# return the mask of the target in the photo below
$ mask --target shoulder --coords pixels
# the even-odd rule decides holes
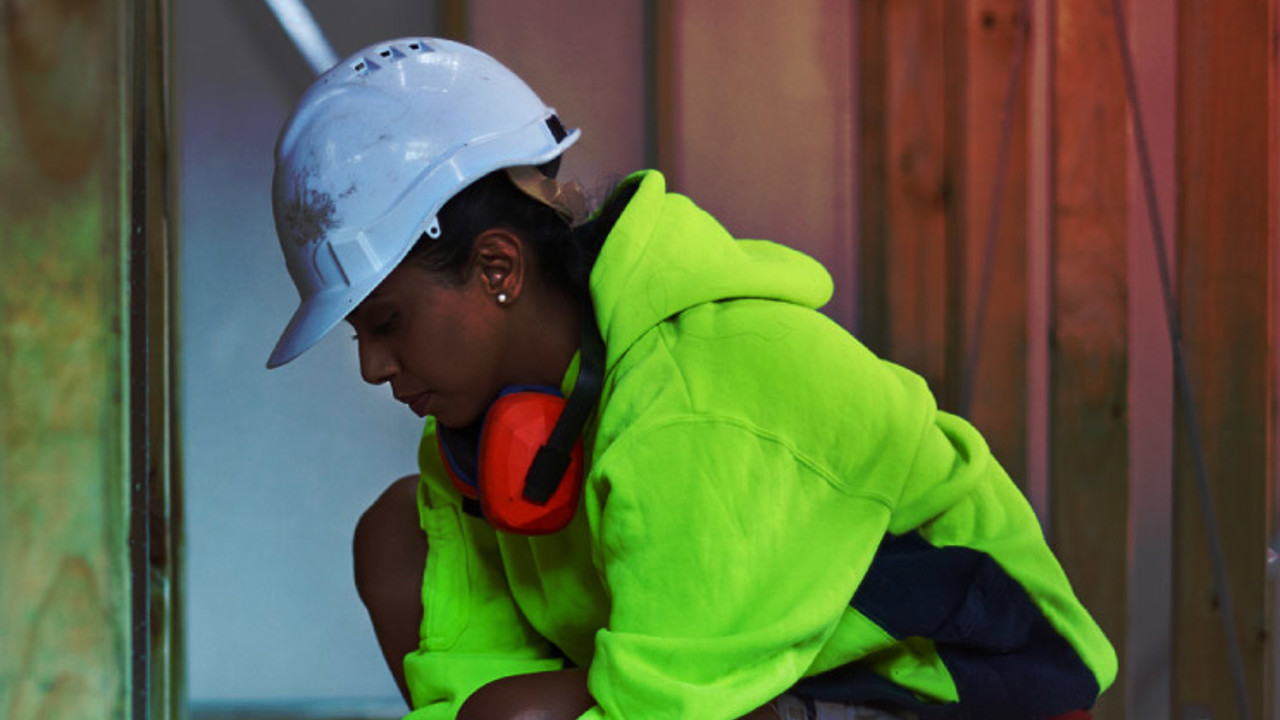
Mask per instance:
[[[594,454],[598,457],[618,442],[662,429],[666,445],[677,430],[691,437],[703,437],[698,452],[722,458],[747,452],[744,447],[785,448],[789,454],[828,478],[852,478],[856,466],[893,460],[905,464],[923,427],[932,422],[936,406],[921,378],[878,359],[842,328],[818,312],[789,303],[754,298],[701,304],[663,321],[639,338],[610,370],[599,420]],[[638,451],[652,444],[624,442],[618,447]]]

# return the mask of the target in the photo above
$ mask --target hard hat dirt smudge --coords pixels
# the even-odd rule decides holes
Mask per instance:
[[[302,188],[285,208],[284,225],[292,241],[299,247],[303,247],[322,238],[326,232],[336,225],[335,205],[332,197],[327,193],[312,189]]]

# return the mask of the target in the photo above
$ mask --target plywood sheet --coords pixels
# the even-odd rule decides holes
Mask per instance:
[[[128,518],[125,512],[127,478],[123,452],[122,355],[121,216],[118,212],[123,175],[117,143],[120,112],[117,33],[123,11],[119,3],[12,2],[0,27],[0,244],[5,258],[0,270],[0,594],[0,715],[13,720],[107,719],[125,716],[129,637],[129,578],[125,552]]]

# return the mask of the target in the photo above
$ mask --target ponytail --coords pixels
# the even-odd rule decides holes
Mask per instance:
[[[526,195],[510,179],[505,171],[499,170],[483,177],[465,188],[447,202],[438,214],[442,235],[434,240],[423,234],[406,257],[406,262],[412,261],[454,283],[464,284],[471,259],[473,240],[485,230],[498,225],[516,233],[536,255],[545,280],[576,303],[589,296],[589,277],[605,240],[635,192],[634,184],[614,188],[605,202],[586,222],[573,226],[553,208]],[[560,163],[558,158],[538,169],[552,178]]]

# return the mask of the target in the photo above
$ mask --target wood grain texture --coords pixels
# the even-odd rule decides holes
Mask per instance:
[[[967,415],[985,437],[996,456],[1018,485],[1026,490],[1027,397],[1028,255],[1026,239],[1028,162],[1027,129],[1029,51],[1022,0],[977,0],[969,3],[964,23],[967,41],[966,136],[966,247],[962,262],[966,269],[964,343],[966,351],[978,342],[973,367],[962,367],[972,378],[972,396]],[[1002,171],[1000,160],[1010,76],[1015,71],[1012,114],[1008,121],[1008,147]],[[979,295],[983,290],[984,263],[989,264],[985,306],[979,308]],[[988,258],[987,238],[994,229],[995,234]]]
[[[1269,301],[1270,314],[1269,369],[1268,466],[1269,470],[1267,538],[1275,538],[1280,528],[1280,196],[1280,125],[1280,0],[1271,0],[1271,45],[1269,78],[1270,92],[1270,182],[1269,245],[1270,262]],[[1280,643],[1271,642],[1267,653],[1266,688],[1267,695],[1266,706],[1272,717],[1280,717]],[[1273,633],[1280,624],[1280,578],[1272,576],[1267,597],[1270,628]],[[1275,551],[1276,545],[1273,539],[1269,547]]]
[[[858,312],[854,327],[855,335],[874,352],[885,355],[889,347],[887,267],[889,249],[888,172],[887,72],[886,15],[888,0],[866,0],[855,3],[857,42],[857,73],[856,98],[858,158],[855,171],[857,178],[857,272]]]
[[[1269,205],[1276,198],[1268,174],[1269,108],[1269,68],[1272,44],[1269,0],[1244,0],[1228,3],[1179,3],[1179,130],[1178,284],[1187,362],[1201,425],[1211,493],[1216,507],[1238,635],[1243,655],[1248,702],[1255,718],[1263,709],[1263,671],[1268,631],[1265,612],[1266,418],[1268,297],[1267,250]],[[1193,440],[1180,418],[1176,427],[1174,613],[1173,715],[1177,716],[1188,707],[1204,708],[1214,717],[1236,716],[1226,644],[1219,619],[1220,599],[1215,591],[1190,450]]]
[[[946,359],[948,259],[947,232],[953,179],[949,174],[946,123],[956,115],[947,104],[945,40],[947,14],[945,5],[927,0],[902,0],[886,5],[887,101],[883,123],[887,142],[885,173],[888,217],[887,254],[882,282],[886,291],[885,321],[888,339],[883,355],[921,374],[936,391],[947,382]]]
[[[1127,233],[1128,223],[1127,108],[1117,40],[1109,0],[1083,0],[1056,4],[1053,71],[1054,192],[1051,199],[1050,438],[1049,475],[1051,542],[1078,594],[1123,658],[1126,614],[1126,531],[1128,514],[1127,411]],[[1100,700],[1095,715],[1099,720],[1118,720],[1124,713],[1124,681],[1122,677]]]
[[[122,432],[121,244],[119,122],[117,34],[123,10],[115,3],[89,2],[10,2],[0,32],[0,235],[5,262],[0,265],[0,507],[0,679],[0,714],[11,720],[111,719],[125,715],[129,612],[129,579],[125,550],[128,519],[124,512],[127,481]]]
[[[947,218],[946,229],[946,334],[944,348],[945,380],[935,391],[940,408],[952,412],[959,412],[967,333],[966,290],[968,284],[968,266],[962,259],[966,257],[969,243],[969,151],[969,131],[967,107],[970,81],[969,60],[968,3],[945,3],[945,31],[943,36],[945,125]]]

